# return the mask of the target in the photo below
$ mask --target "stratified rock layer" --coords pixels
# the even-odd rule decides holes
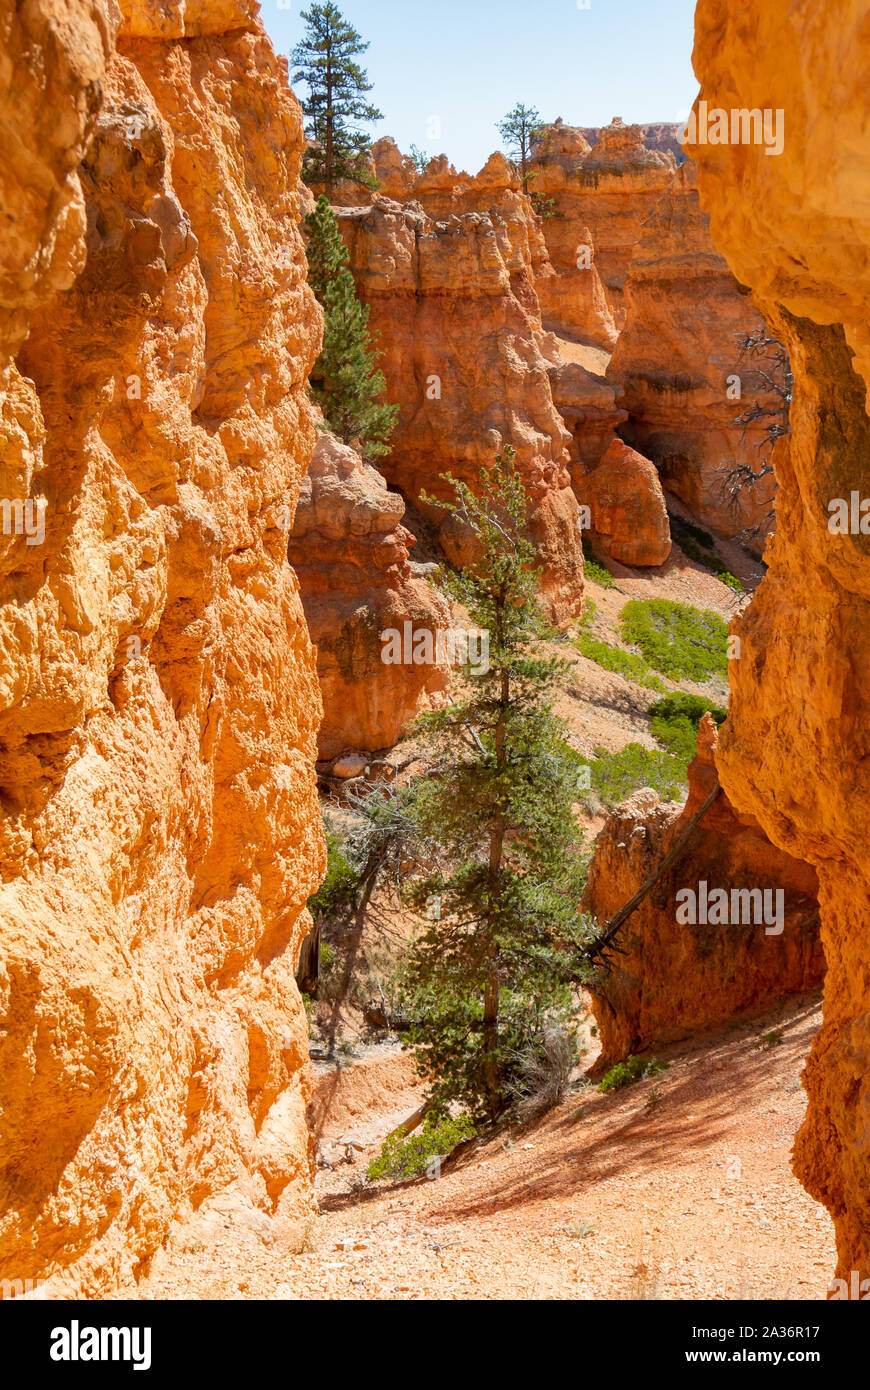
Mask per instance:
[[[870,943],[866,926],[870,886],[870,684],[870,536],[829,531],[830,501],[868,496],[870,349],[870,177],[868,173],[866,72],[870,63],[870,34],[865,3],[835,0],[821,7],[808,0],[749,0],[737,10],[725,0],[699,0],[694,65],[710,108],[765,107],[784,111],[784,148],[777,157],[755,144],[692,146],[714,240],[789,351],[795,378],[791,449],[778,463],[777,536],[768,549],[769,572],[737,626],[742,656],[730,666],[733,700],[718,765],[734,806],[755,814],[774,843],[817,866],[826,961],[824,1023],[807,1066],[808,1116],[797,1142],[794,1167],[810,1192],[829,1207],[836,1226],[840,1274],[870,1276]]]
[[[319,440],[301,491],[289,545],[289,556],[298,577],[309,631],[317,649],[317,666],[325,710],[319,738],[319,757],[327,760],[348,749],[382,750],[392,746],[427,694],[445,688],[448,664],[437,660],[437,634],[451,626],[448,603],[423,579],[413,577],[408,553],[416,538],[401,525],[406,504],[357,453],[328,434]],[[401,634],[404,661],[384,662],[390,650],[380,635],[391,630]],[[418,656],[427,656],[425,633],[431,633],[435,661],[413,661],[415,643]]]
[[[529,529],[542,563],[542,593],[552,618],[562,624],[582,609],[582,560],[575,499],[571,490],[566,447],[571,439],[554,405],[543,350],[546,343],[534,288],[528,241],[494,204],[490,212],[469,212],[434,221],[414,203],[404,206],[381,197],[370,207],[336,209],[360,296],[371,308],[371,328],[378,334],[387,398],[401,407],[389,454],[380,465],[388,481],[440,525],[439,540],[450,560],[466,565],[474,554],[468,538],[443,511],[421,500],[422,494],[453,501],[454,492],[444,474],[476,485],[483,467],[493,467],[496,451],[511,444],[530,499]]]
[[[688,160],[648,217],[634,253],[625,286],[627,318],[608,369],[608,379],[623,390],[617,401],[630,415],[623,436],[658,465],[666,486],[684,501],[698,517],[725,535],[766,532],[765,522],[772,512],[775,484],[771,474],[738,489],[733,482],[734,471],[746,463],[759,474],[769,451],[764,434],[770,419],[742,427],[734,423],[753,403],[774,411],[782,402],[753,375],[751,355],[741,359],[741,339],[766,332],[764,321],[735,279],[710,237],[709,219],[699,205],[696,165]]]
[[[589,251],[607,294],[616,331],[622,328],[625,320],[624,284],[643,223],[676,174],[673,156],[646,148],[639,126],[627,126],[618,118],[600,132],[598,143],[590,148],[581,131],[558,122],[545,128],[532,165],[535,196],[552,203],[542,225],[551,259],[564,287],[564,310],[553,300],[547,303],[548,312],[558,323],[580,335],[583,315],[577,320],[574,302],[585,303],[594,292],[589,277]],[[601,346],[612,346],[616,334],[606,334],[599,341]]]
[[[175,1218],[220,1196],[274,1237],[309,1213],[307,1030],[293,968],[324,858],[313,771],[320,704],[313,655],[277,511],[292,508],[315,440],[305,384],[321,336],[298,229],[299,109],[250,4],[151,6],[127,0],[116,54],[112,23],[100,3],[39,1],[3,8],[0,107],[0,206],[15,229],[1,244],[0,497],[43,501],[44,538],[3,535],[0,552],[0,1279],[56,1278],[61,1289],[95,1295],[145,1266]]]
[[[685,850],[619,932],[613,953],[592,998],[605,1061],[612,1062],[818,985],[824,968],[820,939],[816,876],[812,868],[775,848],[751,818],[737,815],[721,793],[696,829]],[[713,719],[705,714],[699,731],[698,754],[689,769],[689,797],[684,807],[662,803],[651,789],[640,791],[613,812],[597,838],[584,905],[603,926],[658,867],[714,786],[716,737]],[[783,933],[770,934],[753,920],[727,925],[678,923],[676,893],[686,887],[697,893],[702,880],[712,890],[755,889],[783,892]]]

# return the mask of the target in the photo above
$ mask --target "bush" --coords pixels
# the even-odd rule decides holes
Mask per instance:
[[[514,1099],[514,1108],[519,1123],[528,1123],[560,1103],[565,1096],[573,1069],[578,1059],[577,1037],[559,1021],[550,1021],[545,1025],[539,1038],[527,1049],[517,1054],[515,1071],[509,1083],[509,1090]]]
[[[652,667],[675,680],[685,678],[704,681],[715,675],[727,680],[727,625],[719,615],[710,610],[702,610],[668,600],[631,600],[624,606],[620,619],[625,640],[639,648],[643,657]]]
[[[328,829],[326,833],[327,851],[327,871],[323,884],[308,900],[308,907],[315,919],[327,917],[352,903],[357,889],[359,875],[354,865],[346,855],[339,836]]]
[[[595,756],[590,765],[592,790],[600,803],[609,808],[616,806],[642,787],[653,787],[663,800],[678,800],[683,795],[686,783],[686,761],[666,752],[648,749],[638,743],[631,743],[615,754],[601,747],[596,747]]]
[[[604,588],[612,589],[617,587],[613,577],[603,564],[598,561],[589,546],[589,542],[584,535],[583,540],[584,569],[586,577]]]
[[[600,1093],[620,1090],[644,1078],[657,1075],[666,1070],[669,1064],[659,1061],[655,1058],[647,1059],[632,1055],[626,1060],[615,1065],[605,1074],[598,1086]]]
[[[664,685],[652,672],[644,661],[634,653],[628,652],[582,632],[573,643],[583,656],[593,661],[604,669],[615,673],[655,691],[665,691]]]
[[[675,692],[655,702],[648,711],[651,718],[651,732],[660,744],[671,754],[685,760],[687,765],[696,751],[698,726],[703,713],[710,712],[718,726],[723,724],[728,712],[699,696],[684,692]]]
[[[456,1118],[430,1113],[418,1134],[405,1137],[400,1134],[390,1136],[383,1144],[380,1155],[369,1163],[367,1173],[368,1181],[377,1181],[385,1177],[398,1181],[420,1177],[425,1171],[434,1157],[444,1158],[459,1144],[475,1136],[476,1130],[470,1117],[462,1114]]]

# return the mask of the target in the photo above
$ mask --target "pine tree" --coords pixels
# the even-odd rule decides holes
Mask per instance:
[[[337,181],[345,179],[371,186],[377,184],[365,167],[365,158],[371,147],[371,140],[358,126],[382,119],[382,113],[364,98],[373,89],[366,72],[354,60],[370,47],[345,19],[336,5],[329,0],[316,4],[300,14],[307,26],[305,36],[294,48],[290,56],[294,83],[303,82],[308,86],[308,99],[302,102],[303,112],[307,119],[306,132],[316,145],[307,151],[303,166],[303,176],[307,183],[323,183],[330,194]]]
[[[523,191],[528,193],[528,183],[536,176],[527,169],[534,146],[543,129],[541,114],[534,108],[518,103],[496,126],[511,156],[520,167]]]
[[[539,644],[548,633],[536,603],[537,562],[526,535],[526,496],[508,447],[484,473],[479,499],[462,482],[454,482],[457,500],[447,508],[476,534],[482,555],[476,564],[442,580],[445,588],[489,637],[488,670],[464,680],[462,698],[450,707],[423,717],[422,726],[434,735],[439,752],[437,775],[415,779],[409,808],[432,869],[412,890],[417,907],[436,901],[440,911],[415,940],[405,963],[406,1009],[416,1022],[409,1037],[437,1105],[460,1099],[475,1115],[493,1118],[503,1108],[533,1053],[542,1051],[556,1016],[570,1033],[571,982],[587,973],[577,949],[589,932],[578,908],[586,867],[572,809],[578,798],[579,766],[551,705],[568,667],[560,659],[538,654]]]
[[[386,387],[384,375],[376,366],[376,357],[368,327],[369,309],[360,303],[348,265],[348,252],[327,197],[320,195],[314,212],[307,216],[309,281],[325,313],[323,348],[312,373],[311,391],[323,411],[328,428],[344,442],[357,444],[364,457],[372,458],[388,452],[388,442],[399,407],[378,402]]]

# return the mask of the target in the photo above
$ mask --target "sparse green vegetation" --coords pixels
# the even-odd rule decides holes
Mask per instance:
[[[593,661],[604,669],[615,673],[655,691],[664,692],[666,688],[641,657],[585,633],[581,633],[575,640],[574,644],[583,656]]]
[[[583,540],[584,570],[587,578],[604,588],[613,589],[617,587],[615,579],[606,568],[596,557],[592,551],[588,540],[584,533]]]
[[[597,1233],[597,1229],[594,1224],[581,1220],[573,1220],[565,1229],[565,1234],[574,1239],[584,1239]]]
[[[666,1070],[669,1064],[653,1058],[648,1059],[637,1056],[632,1056],[624,1061],[618,1063],[605,1073],[598,1087],[599,1092],[608,1092],[622,1089],[644,1078],[657,1075]]]
[[[674,692],[655,702],[649,709],[652,734],[668,752],[689,762],[694,755],[697,742],[698,725],[703,714],[709,710],[718,726],[727,718],[727,711],[700,697],[687,692]]]
[[[380,1154],[368,1164],[367,1178],[372,1183],[386,1177],[395,1181],[403,1181],[421,1176],[435,1158],[444,1158],[459,1144],[475,1136],[476,1128],[468,1115],[453,1117],[433,1114],[428,1115],[419,1133],[406,1137],[401,1134],[392,1135],[384,1142]]]
[[[654,669],[675,680],[686,679],[705,681],[715,676],[727,680],[727,625],[721,617],[711,610],[702,610],[668,600],[630,600],[623,608],[620,619],[624,639],[639,648],[643,657]]]
[[[308,899],[308,908],[315,920],[329,916],[352,901],[358,884],[359,873],[346,854],[340,838],[334,831],[326,830],[327,852],[327,871],[324,881],[316,893]],[[320,949],[320,962],[322,967],[327,967],[334,962],[334,952],[330,946],[324,943]]]
[[[763,1034],[755,1041],[754,1046],[755,1050],[766,1050],[780,1044],[784,1041],[784,1032],[780,1029],[775,1029]]]
[[[608,808],[616,806],[642,787],[652,787],[665,801],[679,799],[685,791],[686,762],[664,751],[648,749],[634,741],[618,752],[612,752],[596,746],[594,759],[590,762],[592,802],[596,800]]]

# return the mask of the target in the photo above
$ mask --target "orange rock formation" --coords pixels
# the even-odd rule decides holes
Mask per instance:
[[[784,147],[778,156],[758,144],[693,145],[703,203],[710,213],[713,238],[789,351],[796,378],[790,455],[778,461],[777,536],[768,551],[769,572],[735,629],[742,642],[740,659],[731,663],[732,709],[718,760],[723,782],[736,807],[756,815],[775,844],[814,863],[819,873],[823,942],[827,963],[823,1025],[807,1067],[808,1115],[795,1150],[795,1168],[810,1192],[829,1207],[836,1226],[840,1275],[870,1276],[870,945],[866,922],[870,872],[868,853],[870,694],[866,678],[870,624],[870,539],[859,530],[839,535],[829,529],[831,501],[866,497],[870,431],[867,405],[870,382],[870,188],[866,160],[866,78],[870,49],[866,5],[834,0],[822,7],[785,0],[747,0],[738,13],[726,0],[699,0],[694,65],[710,108],[766,108],[784,113]]]
[[[547,304],[548,313],[559,324],[581,336],[583,314],[577,315],[574,304],[587,302],[594,293],[587,268],[589,247],[607,294],[616,330],[622,329],[625,319],[624,284],[642,225],[676,172],[673,156],[646,148],[640,127],[627,125],[617,118],[599,133],[598,143],[591,147],[580,130],[557,122],[547,128],[535,152],[533,189],[537,197],[552,200],[555,216],[545,216],[543,227],[550,256],[564,287],[564,311],[555,298]],[[616,334],[608,330],[600,339],[590,337],[586,340],[612,347]]]
[[[670,1041],[820,983],[824,966],[819,935],[818,884],[813,868],[774,847],[751,817],[739,815],[721,793],[697,828],[684,853],[662,877],[622,929],[616,941],[620,953],[611,955],[593,997],[593,1010],[599,1027],[603,1057],[611,1063],[645,1048]],[[689,797],[684,807],[662,803],[651,789],[640,791],[613,812],[597,838],[584,904],[602,926],[636,891],[661,862],[706,799],[715,779],[716,727],[709,713],[700,722],[697,755],[689,767]],[[754,889],[783,890],[783,933],[770,934],[753,919],[730,925],[678,922],[676,894],[685,887],[697,891],[702,880],[712,890]]]
[[[423,493],[452,500],[453,490],[441,473],[473,484],[501,446],[512,444],[530,495],[530,531],[542,562],[542,591],[553,620],[564,623],[581,610],[583,588],[577,505],[571,490],[566,447],[571,439],[554,405],[543,349],[550,347],[542,329],[527,240],[494,206],[490,212],[471,211],[434,221],[417,207],[379,197],[371,207],[337,209],[360,296],[371,308],[371,327],[378,333],[388,398],[401,406],[390,455],[380,465],[387,479],[432,519],[441,521],[440,541],[449,558],[460,565],[472,558],[469,542],[452,519],[420,500]]]
[[[670,525],[662,487],[655,465],[618,439],[614,439],[596,468],[574,483],[580,503],[590,506],[591,530],[596,549],[623,564],[635,567],[658,566],[667,561],[671,548]]]
[[[116,52],[112,9],[95,0],[35,0],[3,9],[0,111],[0,197],[6,230],[0,248],[0,498],[36,504],[45,529],[0,536],[0,1111],[0,1278],[56,1278],[60,1290],[94,1295],[148,1262],[177,1214],[227,1199],[271,1238],[306,1215],[310,1202],[306,1017],[292,975],[324,857],[313,770],[320,705],[313,655],[276,510],[293,507],[315,438],[305,383],[321,337],[298,228],[301,113],[249,0],[162,6],[125,0]]]
[[[426,655],[419,633],[431,632],[437,659],[437,633],[450,627],[450,610],[445,600],[422,578],[413,576],[408,556],[416,538],[401,525],[406,504],[356,452],[329,435],[323,435],[316,446],[307,478],[303,482],[289,545],[289,557],[299,579],[308,628],[317,649],[317,667],[325,709],[318,745],[321,759],[330,759],[348,749],[383,750],[393,745],[427,693],[445,688],[447,662],[385,664],[381,632],[393,629],[402,634],[404,651],[405,623],[410,623],[419,654]]]
[[[666,486],[684,500],[698,517],[725,535],[757,530],[771,513],[776,484],[770,474],[738,491],[729,488],[729,474],[746,462],[758,473],[764,460],[765,422],[739,427],[733,423],[754,401],[771,410],[781,402],[751,374],[752,358],[740,359],[740,336],[766,331],[764,321],[740,287],[710,238],[709,219],[699,205],[696,165],[690,160],[682,166],[646,221],[624,285],[628,316],[608,369],[608,379],[623,390],[618,403],[630,413],[624,437],[657,463]]]

